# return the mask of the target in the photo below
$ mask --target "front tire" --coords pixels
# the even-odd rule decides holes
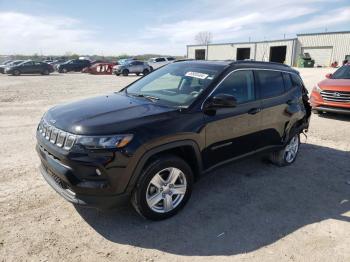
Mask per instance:
[[[128,76],[129,72],[127,69],[126,69],[122,71],[123,76]]]
[[[274,164],[281,167],[283,166],[287,166],[291,164],[295,161],[299,151],[300,145],[300,135],[296,133],[289,141],[285,146],[284,148],[278,151],[272,152],[270,155],[270,161]]]
[[[138,213],[148,219],[155,220],[160,220],[168,218],[174,215],[182,209],[189,199],[192,191],[193,177],[193,172],[187,163],[183,159],[169,154],[168,156],[160,157],[149,164],[145,169],[141,176],[140,180],[137,184],[133,192],[132,199],[132,203]]]
[[[22,73],[20,71],[16,69],[16,70],[13,71],[13,75],[16,76],[18,76]]]

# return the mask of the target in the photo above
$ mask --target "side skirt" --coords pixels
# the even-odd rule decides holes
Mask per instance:
[[[244,158],[257,154],[261,153],[265,153],[267,152],[276,150],[284,148],[283,147],[283,145],[274,145],[270,146],[264,147],[254,151],[238,156],[221,162],[210,167],[202,172],[203,174],[211,171],[216,168],[221,166],[235,161]]]

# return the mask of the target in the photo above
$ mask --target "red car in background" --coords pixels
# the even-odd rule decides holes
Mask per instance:
[[[92,65],[89,67],[84,68],[82,71],[84,73],[97,74],[102,75],[100,74],[106,75],[110,75],[112,74],[113,66],[116,64],[112,63],[108,63],[106,62],[104,63],[96,63]]]
[[[318,83],[313,89],[311,94],[310,101],[312,108],[315,113],[324,112],[330,112],[346,114],[350,114],[350,64],[346,64],[338,69],[337,71],[332,74],[327,74],[326,79]]]

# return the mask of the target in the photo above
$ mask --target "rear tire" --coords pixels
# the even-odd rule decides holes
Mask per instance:
[[[148,69],[144,69],[143,71],[143,75],[145,75],[149,74],[149,70]]]
[[[42,73],[42,75],[49,75],[50,73],[48,69],[45,69]]]
[[[129,70],[126,69],[122,71],[123,76],[128,76],[129,74]]]
[[[283,166],[287,166],[293,163],[296,159],[299,151],[300,145],[300,134],[295,134],[289,141],[285,146],[283,149],[276,151],[271,153],[269,158],[272,163],[276,165],[281,167]]]
[[[153,71],[154,70],[153,67],[150,67],[150,70]]]
[[[22,73],[20,71],[16,69],[17,70],[14,70],[13,74],[14,76],[18,76]]]
[[[160,220],[168,218],[174,215],[183,208],[191,196],[193,180],[193,174],[191,169],[187,163],[182,159],[176,156],[171,155],[167,155],[162,157],[159,157],[146,166],[133,192],[131,201],[134,207],[139,214],[148,219],[155,220]]]
[[[141,73],[136,73],[137,76],[141,75],[139,74]]]

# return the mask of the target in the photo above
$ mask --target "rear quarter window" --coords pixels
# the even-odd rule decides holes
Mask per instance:
[[[290,90],[294,87],[292,82],[291,75],[288,73],[282,73],[284,82],[285,90],[285,91],[289,91]]]
[[[258,85],[260,89],[261,98],[263,99],[265,98],[269,98],[281,95],[284,93],[284,81],[282,75],[282,73],[278,71],[260,70],[256,70],[255,73]]]
[[[299,87],[299,89],[302,89],[303,88],[303,84],[301,80],[297,75],[293,74],[291,74],[291,78],[293,86],[294,87]]]

